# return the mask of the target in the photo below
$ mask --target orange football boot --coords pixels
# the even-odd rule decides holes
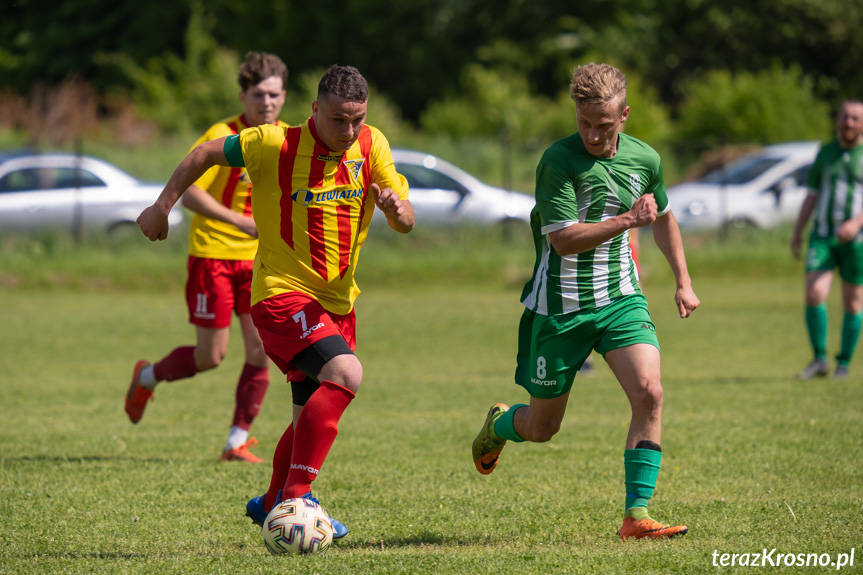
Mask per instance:
[[[252,454],[249,448],[253,447],[258,444],[257,438],[251,437],[245,444],[233,449],[224,451],[220,459],[222,461],[241,461],[251,463],[262,463],[264,460]]]
[[[125,410],[131,422],[137,424],[140,420],[146,407],[148,401],[152,400],[153,390],[146,388],[138,383],[140,371],[151,364],[144,360],[140,360],[135,364],[130,384],[125,399]]]
[[[621,540],[632,539],[640,539],[644,538],[655,539],[671,538],[680,535],[685,535],[688,531],[687,526],[666,526],[648,517],[640,520],[637,520],[632,517],[626,517],[623,522],[622,526],[617,533]]]

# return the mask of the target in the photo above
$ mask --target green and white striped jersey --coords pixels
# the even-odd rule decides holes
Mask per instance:
[[[840,145],[837,139],[820,148],[808,179],[808,185],[818,196],[812,234],[824,238],[834,237],[843,222],[860,215],[863,210],[863,145],[847,150]]]
[[[660,215],[667,213],[669,208],[659,154],[645,143],[623,133],[619,133],[618,152],[611,158],[596,157],[587,153],[580,135],[576,133],[555,143],[543,154],[536,171],[536,204],[531,215],[531,225],[536,251],[536,261],[533,275],[524,288],[521,301],[526,307],[543,315],[557,315],[607,305],[624,296],[641,293],[636,268],[631,256],[628,231],[586,252],[564,256],[558,255],[551,245],[547,234],[577,223],[597,223],[626,212],[642,194],[654,193]]]

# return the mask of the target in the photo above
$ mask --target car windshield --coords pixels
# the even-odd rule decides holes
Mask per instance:
[[[753,180],[780,162],[781,158],[773,158],[755,155],[757,156],[748,156],[738,160],[725,167],[720,168],[709,173],[702,178],[700,182],[707,183],[733,185],[737,185],[744,184]]]
[[[440,172],[423,167],[410,164],[405,164],[396,162],[396,170],[405,177],[408,182],[410,188],[421,189],[431,189],[450,190],[455,191],[461,194],[465,193],[464,189],[454,180],[448,176]]]
[[[84,169],[61,167],[56,168],[40,167],[26,168],[13,171],[0,178],[0,192],[17,192],[37,190],[47,190],[71,188],[98,187],[106,186],[104,182],[92,173]]]

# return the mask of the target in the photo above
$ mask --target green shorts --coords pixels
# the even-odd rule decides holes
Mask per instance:
[[[806,258],[806,272],[825,271],[831,271],[838,267],[840,277],[843,281],[856,285],[863,285],[863,242],[856,240],[849,243],[840,243],[834,238],[828,238],[812,235],[809,241],[809,248]]]
[[[576,372],[594,349],[604,356],[607,352],[639,343],[646,343],[659,348],[654,325],[650,317],[646,300],[642,295],[631,295],[620,299],[607,306],[560,315],[545,316],[528,309],[523,312],[519,327],[517,365],[514,381],[525,388],[532,397],[543,398],[554,398],[567,393],[572,386]]]

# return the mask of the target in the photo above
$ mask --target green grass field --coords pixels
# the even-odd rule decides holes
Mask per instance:
[[[272,557],[264,550],[260,533],[244,515],[244,503],[267,488],[269,467],[217,462],[230,423],[235,382],[243,357],[237,336],[222,367],[189,380],[160,386],[140,425],[130,425],[121,407],[133,363],[140,358],[157,359],[175,346],[192,342],[181,291],[184,252],[165,246],[123,250],[58,244],[37,250],[32,243],[0,244],[0,398],[0,573],[351,573],[747,573],[752,567],[718,567],[721,554],[811,554],[830,554],[830,562],[855,549],[854,573],[863,565],[863,462],[863,359],[855,359],[849,381],[796,382],[792,376],[810,360],[802,318],[802,275],[777,234],[719,244],[709,238],[687,238],[690,263],[702,307],[687,321],[675,317],[670,279],[656,250],[644,246],[644,286],[663,347],[664,418],[663,467],[651,509],[657,520],[687,523],[691,533],[678,540],[622,542],[615,537],[623,507],[623,446],[628,424],[628,404],[603,361],[594,375],[577,379],[563,429],[549,444],[508,445],[496,473],[485,478],[474,471],[469,446],[492,402],[525,402],[526,394],[512,382],[520,284],[531,266],[531,248],[519,240],[503,244],[484,234],[443,239],[421,234],[412,239],[381,238],[364,250],[360,279],[358,354],[365,368],[364,385],[341,421],[340,434],[314,488],[326,509],[352,530],[322,557]],[[273,369],[271,389],[254,429],[260,456],[269,457],[290,417],[290,391]],[[837,347],[839,303],[831,297],[831,352]],[[785,567],[780,559],[779,571],[817,573],[836,570],[836,566]]]

